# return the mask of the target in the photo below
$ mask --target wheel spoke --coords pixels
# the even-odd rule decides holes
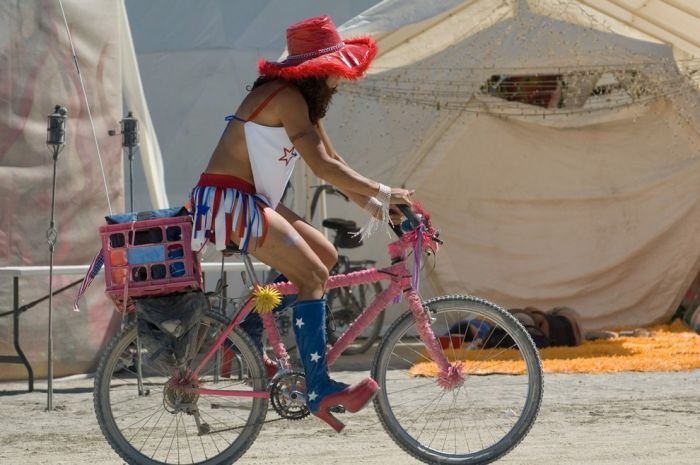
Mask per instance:
[[[200,386],[221,391],[234,390],[265,390],[266,383],[259,354],[247,337],[237,332],[230,334],[225,345],[236,353],[232,367],[224,369],[221,357],[214,357],[208,361],[197,380],[187,379],[192,370],[184,367],[169,374],[157,360],[168,353],[156,348],[157,357],[141,356],[142,386],[147,391],[139,395],[136,368],[122,366],[135,356],[136,325],[132,324],[110,344],[98,366],[95,391],[95,409],[103,432],[113,448],[132,463],[153,465],[160,464],[197,464],[218,457],[222,463],[234,461],[245,452],[259,432],[267,410],[267,399],[247,397],[200,395],[195,389]],[[200,326],[191,367],[196,366],[227,323],[220,315],[208,313]],[[157,342],[150,341],[151,350]]]
[[[458,296],[435,299],[424,304],[433,311],[432,330],[436,336],[458,336],[462,342],[444,345],[444,352],[449,360],[462,360],[464,383],[450,390],[442,388],[435,378],[439,368],[431,359],[417,335],[415,320],[410,312],[398,319],[385,335],[379,348],[373,374],[383,387],[375,402],[375,407],[385,429],[396,442],[413,455],[431,463],[446,461],[463,465],[483,463],[494,460],[511,450],[527,434],[538,412],[542,393],[542,369],[537,351],[524,328],[509,314],[495,305],[475,298]],[[504,374],[499,366],[505,360],[519,365],[524,373]]]

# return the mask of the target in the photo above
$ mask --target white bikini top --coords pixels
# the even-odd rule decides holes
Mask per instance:
[[[227,122],[235,119],[244,123],[244,130],[253,176],[256,193],[264,197],[268,202],[271,208],[276,208],[282,198],[286,186],[290,179],[299,154],[289,139],[284,127],[274,127],[262,125],[251,121],[269,102],[277,93],[286,87],[285,85],[273,91],[251,115],[247,120],[231,115],[226,117]]]
[[[300,156],[289,139],[284,127],[268,127],[252,122],[245,122],[244,128],[256,192],[267,198],[271,207],[276,208],[282,197],[286,186],[291,177],[296,161]]]

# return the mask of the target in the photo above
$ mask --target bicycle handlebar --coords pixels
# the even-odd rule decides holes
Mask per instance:
[[[330,184],[321,184],[314,187],[314,192],[310,208],[310,220],[313,220],[320,195],[323,191],[334,195],[339,195],[347,201],[350,199],[342,192]],[[410,223],[412,229],[417,228],[424,220],[421,214],[416,214],[409,205],[402,204],[400,205],[395,205]],[[401,228],[401,225],[393,225],[390,221],[390,226],[398,237],[402,236],[404,232]],[[438,231],[432,238],[435,242],[442,244],[443,243],[438,237]]]
[[[407,219],[409,221],[411,229],[414,229],[424,223],[429,225],[429,221],[420,214],[416,214],[409,205],[402,204],[400,205],[395,205]],[[390,225],[398,237],[401,237],[404,233],[404,231],[400,225],[394,225]],[[430,238],[435,242],[442,245],[444,242],[439,239],[439,231],[434,231]]]
[[[412,208],[409,205],[401,204],[397,206],[401,212],[409,221],[412,227],[415,228],[421,224],[422,219],[414,213]]]

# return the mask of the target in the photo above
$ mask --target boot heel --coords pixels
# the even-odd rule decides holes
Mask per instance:
[[[339,433],[343,430],[345,426],[342,422],[332,415],[328,409],[320,409],[319,411],[312,414],[325,422],[329,425],[338,433]]]
[[[322,400],[321,407],[326,406],[342,405],[349,413],[355,413],[361,410],[369,404],[374,398],[379,390],[379,385],[371,378],[366,378],[360,382],[338,393],[329,395]]]

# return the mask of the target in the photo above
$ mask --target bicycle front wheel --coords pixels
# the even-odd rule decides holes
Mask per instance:
[[[134,322],[113,339],[99,362],[95,380],[94,403],[98,422],[106,438],[115,451],[130,465],[192,464],[205,465],[223,465],[232,463],[248,449],[260,431],[266,414],[268,399],[262,398],[215,395],[215,391],[235,390],[242,391],[265,391],[266,383],[260,355],[245,334],[237,328],[230,334],[215,356],[208,362],[197,379],[188,379],[190,371],[188,367],[194,368],[211,347],[215,339],[227,327],[227,321],[216,313],[208,312],[201,320],[190,349],[192,359],[186,368],[174,366],[171,348],[155,340],[147,340],[142,334],[137,341],[137,326]],[[212,394],[200,394],[194,391],[196,387],[210,389]]]
[[[465,380],[460,386],[450,389],[442,388],[435,378],[438,370],[419,337],[414,316],[409,310],[397,320],[382,339],[373,363],[372,374],[382,388],[374,402],[375,409],[385,429],[397,444],[414,457],[429,464],[473,465],[490,463],[513,449],[527,434],[534,422],[540,407],[543,389],[543,373],[538,352],[528,333],[512,315],[492,303],[470,296],[444,296],[423,303],[432,318],[432,330],[439,339],[444,353],[451,362],[461,361]]]

